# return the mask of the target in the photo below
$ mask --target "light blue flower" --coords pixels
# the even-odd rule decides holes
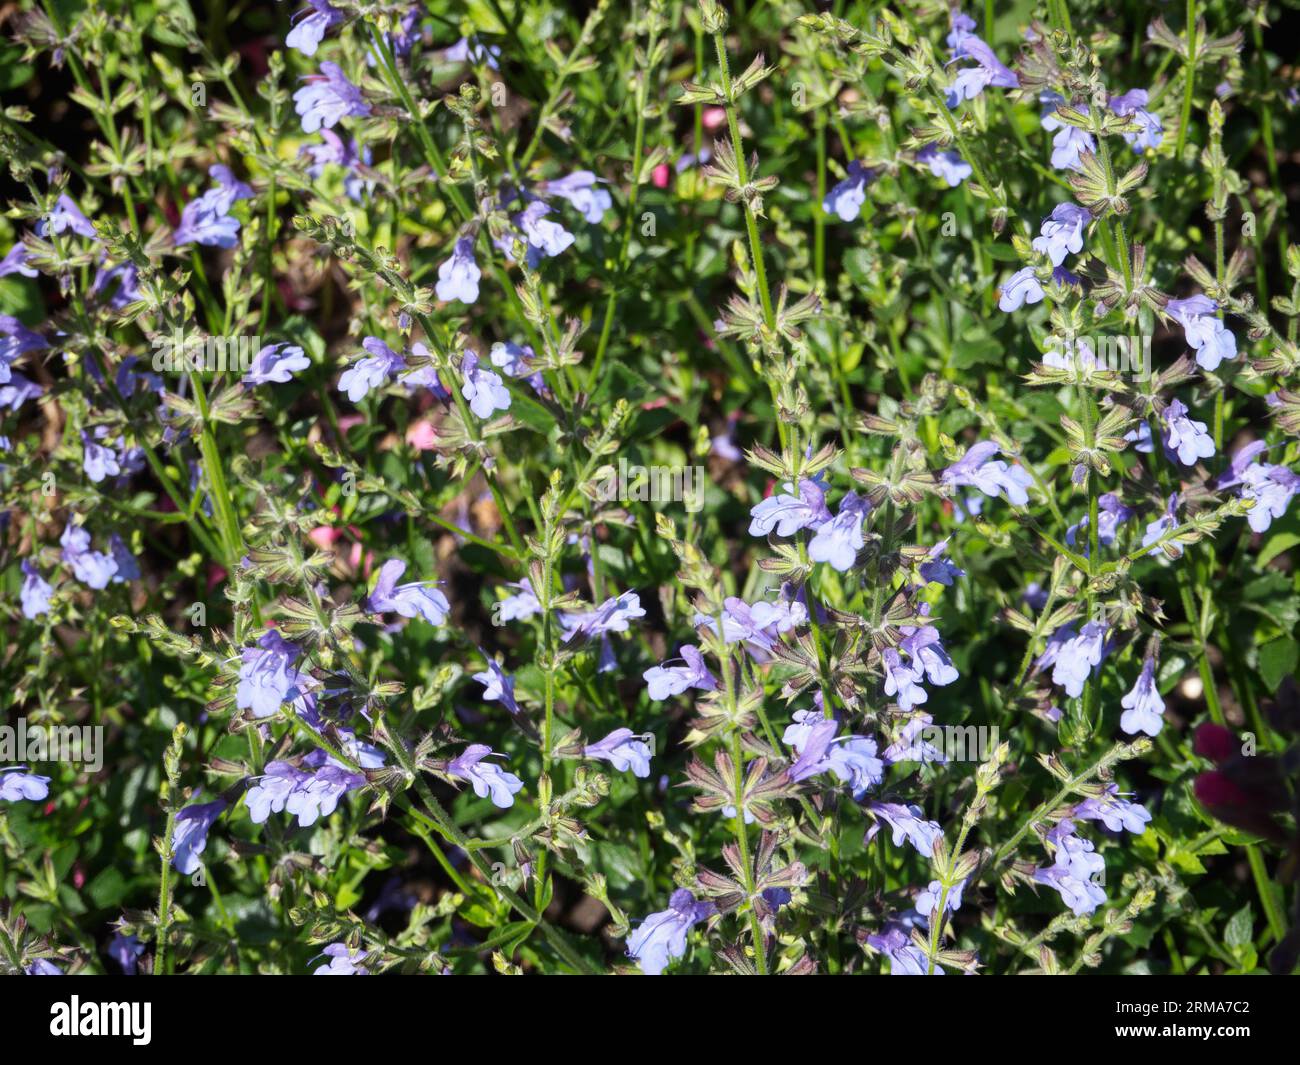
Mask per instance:
[[[817,526],[830,519],[830,513],[825,504],[823,488],[817,481],[805,478],[799,481],[797,496],[789,493],[791,485],[784,485],[788,492],[767,497],[751,508],[751,521],[748,532],[752,536],[766,536],[775,529],[777,535],[784,537],[792,536],[801,529]]]
[[[707,691],[717,690],[718,683],[709,670],[699,650],[695,645],[687,644],[680,647],[680,655],[686,665],[674,666],[666,662],[645,671],[643,677],[647,684],[649,697],[656,700],[667,699],[691,688]]]
[[[443,624],[450,610],[450,605],[445,595],[437,589],[435,581],[419,581],[396,585],[397,581],[406,570],[406,562],[393,558],[383,564],[368,602],[369,610],[374,613],[394,612],[405,618],[421,617],[430,624],[435,626]]]
[[[358,88],[349,81],[338,66],[331,62],[321,62],[321,74],[305,76],[308,84],[294,92],[295,109],[301,118],[303,132],[311,133],[323,128],[331,128],[345,117],[361,117],[371,113],[371,108]]]
[[[1215,453],[1214,439],[1207,431],[1206,423],[1187,418],[1188,409],[1179,399],[1173,399],[1166,408],[1162,416],[1165,429],[1164,443],[1167,449],[1176,455],[1180,463],[1186,466],[1194,466],[1199,459],[1212,457]]]
[[[951,189],[956,187],[972,175],[972,167],[955,151],[942,151],[935,145],[929,145],[917,154],[917,162],[928,167],[933,175],[942,179]]]
[[[864,202],[866,185],[874,178],[874,172],[857,160],[849,162],[845,178],[832,187],[823,199],[822,208],[825,214],[838,216],[843,222],[854,221],[859,215]]]
[[[24,559],[20,567],[24,577],[20,592],[21,607],[24,617],[32,620],[49,612],[53,589],[51,585],[43,579],[34,564],[29,559]]]
[[[1061,821],[1048,835],[1048,844],[1054,848],[1054,865],[1035,869],[1033,879],[1058,891],[1066,904],[1076,916],[1090,915],[1107,900],[1103,888],[1091,878],[1104,871],[1104,860],[1096,854],[1092,843],[1075,835],[1073,823],[1067,819]]]
[[[285,39],[285,45],[307,56],[314,56],[320,43],[329,29],[346,21],[344,13],[333,7],[325,0],[310,0],[311,7],[302,10],[294,17],[298,20]]]
[[[469,403],[471,411],[480,418],[487,418],[497,411],[504,411],[510,409],[512,397],[500,376],[492,371],[480,368],[478,356],[473,351],[468,351],[462,356],[461,373],[463,378],[462,395]]]
[[[1236,360],[1237,350],[1235,336],[1216,315],[1219,304],[1203,295],[1196,295],[1185,299],[1168,301],[1165,312],[1182,325],[1188,345],[1194,349],[1198,366],[1209,372],[1215,371],[1223,360]]]
[[[833,519],[822,523],[808,545],[808,556],[814,562],[828,562],[837,572],[846,572],[851,569],[865,543],[862,531],[863,521],[870,508],[869,500],[850,491],[841,500],[838,513]]]
[[[998,308],[1005,312],[1012,312],[1027,304],[1032,305],[1042,301],[1045,297],[1045,292],[1032,267],[1026,267],[1014,273],[998,291]]]
[[[310,366],[311,362],[301,347],[282,343],[263,346],[254,358],[248,370],[242,379],[242,383],[247,387],[270,383],[288,383],[294,374]]]
[[[49,793],[48,785],[51,778],[26,772],[26,766],[0,767],[0,800],[12,802],[21,801],[40,801],[46,799]]]
[[[1089,211],[1070,202],[1066,202],[1057,206],[1040,227],[1040,235],[1031,242],[1034,249],[1048,256],[1054,267],[1060,266],[1068,254],[1077,254],[1082,250],[1084,230],[1092,217]]]
[[[914,804],[904,804],[885,802],[870,802],[865,807],[873,816],[889,825],[892,831],[892,842],[896,847],[905,842],[910,843],[918,852],[927,857],[932,855],[935,843],[943,834],[937,822],[925,820],[920,807]],[[879,829],[878,821],[869,831],[867,837],[869,841]]]
[[[206,847],[209,830],[215,821],[225,809],[228,803],[219,799],[209,804],[194,804],[186,807],[176,815],[171,843],[172,853],[172,864],[182,875],[193,875],[202,865],[200,857]]]
[[[405,360],[393,351],[382,341],[375,337],[366,337],[361,344],[368,354],[362,357],[340,376],[338,387],[354,403],[360,402],[370,391],[382,387],[393,374],[406,367]]]
[[[711,917],[716,913],[715,905],[706,901],[697,901],[691,891],[682,887],[671,894],[667,910],[650,914],[628,936],[628,956],[636,959],[645,975],[659,975],[674,960],[685,955],[688,933],[694,925]]]
[[[596,743],[584,746],[585,757],[607,761],[619,771],[624,772],[631,770],[636,777],[645,778],[649,776],[651,751],[649,746],[629,729],[625,727],[615,730]]]
[[[479,283],[481,272],[474,259],[474,243],[470,237],[461,237],[455,243],[452,255],[439,266],[438,277],[435,287],[438,299],[444,301],[459,300],[468,305],[475,303],[479,295]]]
[[[1154,678],[1155,660],[1149,656],[1144,662],[1142,669],[1132,689],[1122,697],[1121,702],[1124,712],[1121,716],[1120,727],[1126,734],[1133,735],[1144,733],[1153,737],[1159,734],[1163,726],[1163,715],[1165,705]]]
[[[457,757],[448,764],[447,771],[450,775],[469,781],[476,795],[481,798],[489,797],[496,807],[504,809],[512,806],[515,794],[522,790],[523,784],[521,779],[493,764],[482,761],[495,753],[484,744],[471,744]]]

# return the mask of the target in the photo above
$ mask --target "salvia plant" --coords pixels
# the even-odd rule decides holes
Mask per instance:
[[[1253,0],[940,2],[641,0],[376,0],[194,7],[186,0],[25,0],[5,8],[0,133],[6,184],[0,235],[0,701],[0,968],[2,972],[996,974],[1291,972],[1300,946],[1296,805],[1300,507],[1300,255],[1286,209],[1300,191],[1294,10]]]

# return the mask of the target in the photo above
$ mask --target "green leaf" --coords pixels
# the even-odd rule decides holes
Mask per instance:
[[[1224,935],[1225,944],[1235,952],[1240,948],[1250,943],[1253,938],[1253,914],[1252,905],[1248,902],[1234,914],[1227,924]]]
[[[1295,674],[1300,652],[1295,640],[1289,637],[1280,637],[1262,646],[1259,651],[1259,673],[1271,692],[1276,692],[1282,680]]]

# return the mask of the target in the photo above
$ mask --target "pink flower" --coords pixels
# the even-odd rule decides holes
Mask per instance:
[[[412,423],[408,428],[406,434],[406,442],[419,451],[433,450],[437,447],[438,433],[432,423],[426,419],[421,419]]]

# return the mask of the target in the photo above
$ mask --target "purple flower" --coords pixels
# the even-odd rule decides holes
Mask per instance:
[[[1162,415],[1165,428],[1164,441],[1166,449],[1175,454],[1179,462],[1187,466],[1193,466],[1198,459],[1212,457],[1215,452],[1215,446],[1205,423],[1187,418],[1188,409],[1179,399],[1172,399]]]
[[[526,578],[520,582],[509,582],[506,586],[518,589],[517,594],[511,595],[500,601],[498,610],[494,612],[500,621],[525,620],[541,611],[541,603],[533,592],[530,580]]]
[[[83,470],[91,482],[98,483],[110,476],[116,476],[122,472],[113,450],[94,441],[84,430],[81,434],[83,446]]]
[[[1066,904],[1076,916],[1091,915],[1106,899],[1105,892],[1100,885],[1092,880],[1093,875],[1104,872],[1104,860],[1094,852],[1093,843],[1074,835],[1074,824],[1067,819],[1060,822],[1048,835],[1049,844],[1055,848],[1054,863],[1051,867],[1040,867],[1034,871],[1034,880],[1058,891]]]
[[[49,612],[53,589],[50,584],[43,579],[34,564],[29,559],[24,559],[20,567],[24,577],[20,592],[21,606],[23,614],[27,619],[32,620]]]
[[[37,222],[35,229],[37,235],[43,237],[60,234],[68,230],[88,239],[98,239],[96,231],[92,223],[80,210],[74,201],[65,193],[60,196],[49,216]]]
[[[486,660],[487,670],[473,675],[472,679],[485,687],[483,698],[487,701],[498,701],[512,716],[521,713],[514,694],[514,679],[503,670],[496,660],[487,656],[485,652],[482,652]]]
[[[792,536],[801,529],[818,526],[830,519],[831,515],[825,504],[823,487],[817,482],[809,479],[800,479],[798,486],[798,495],[780,494],[767,497],[751,508],[751,521],[748,532],[752,536],[766,536],[775,528],[778,535],[784,537]],[[792,486],[786,484],[787,491]]]
[[[892,828],[892,842],[897,847],[905,841],[911,844],[918,852],[927,857],[931,856],[936,842],[943,834],[937,822],[923,820],[920,806],[885,802],[870,802],[865,808],[877,818],[886,822]],[[880,828],[877,822],[868,832],[867,841],[871,839]]]
[[[1281,518],[1288,508],[1290,501],[1300,490],[1300,476],[1285,466],[1270,464],[1254,463],[1245,469],[1242,475],[1241,497],[1253,501],[1254,505],[1246,516],[1249,526],[1255,533],[1262,533],[1268,530],[1273,520]]]
[[[608,599],[597,608],[583,612],[561,613],[560,618],[565,643],[579,636],[587,639],[612,633],[626,632],[630,621],[646,616],[640,604],[638,593],[625,592],[618,596]]]
[[[25,327],[19,319],[10,315],[0,315],[0,385],[9,382],[12,375],[11,364],[25,353],[46,348],[47,342],[43,336]]]
[[[1081,170],[1082,166],[1080,155],[1083,151],[1096,152],[1096,142],[1092,135],[1085,130],[1066,124],[1055,116],[1055,105],[1041,117],[1040,126],[1047,131],[1055,131],[1051,161],[1053,168],[1060,170]],[[1088,105],[1081,103],[1075,103],[1072,108],[1086,115],[1089,111]]]
[[[118,568],[115,560],[108,555],[90,549],[91,541],[90,534],[82,527],[69,523],[60,538],[63,560],[70,565],[76,578],[97,591],[106,587]]]
[[[974,486],[986,496],[994,497],[1001,493],[1014,505],[1023,506],[1028,502],[1027,488],[1033,483],[1030,474],[1019,464],[1009,466],[1002,460],[990,461],[993,456],[1000,453],[1000,447],[992,441],[982,441],[971,446],[963,457],[945,469],[941,475],[941,482],[949,487]]]
[[[121,968],[124,975],[132,976],[137,975],[138,958],[145,952],[145,945],[133,935],[124,935],[118,932],[108,946],[107,953]]]
[[[1228,470],[1221,474],[1215,481],[1215,487],[1220,490],[1244,483],[1244,473],[1250,465],[1254,464],[1255,458],[1268,450],[1267,442],[1262,440],[1256,440],[1240,448],[1231,458]]]
[[[936,583],[950,588],[955,578],[967,575],[966,572],[942,556],[946,553],[948,539],[938,542],[930,551],[928,558],[918,566],[918,571],[922,579],[929,583]]]
[[[743,641],[756,662],[766,662],[778,636],[807,621],[807,609],[798,599],[788,602],[781,600],[775,603],[757,602],[751,605],[736,597],[729,597],[724,600],[722,639],[728,644]],[[692,619],[695,626],[703,625],[716,633],[717,619],[697,612]]]
[[[929,971],[929,960],[926,952],[912,941],[908,924],[903,920],[894,919],[886,924],[881,932],[867,935],[867,944],[890,959],[890,975],[925,976]],[[936,963],[932,974],[938,976],[944,975],[943,971]]]
[[[137,561],[131,553],[122,539],[116,532],[110,535],[110,554],[117,567],[116,571],[112,578],[112,583],[117,584],[140,579],[141,575]]]
[[[915,906],[918,912],[931,920],[935,918],[943,891],[941,882],[933,879],[926,889],[918,894],[915,901]],[[945,903],[945,912],[955,912],[961,908],[963,892],[968,880],[963,878],[950,888]]]
[[[896,697],[900,710],[907,712],[917,705],[925,703],[928,699],[928,694],[920,684],[923,674],[916,663],[904,663],[898,652],[892,648],[886,648],[882,654],[885,673],[884,691],[887,696]]]
[[[370,105],[366,103],[360,90],[348,80],[339,67],[331,62],[322,62],[320,75],[309,75],[304,79],[309,83],[294,93],[295,109],[300,116],[303,131],[309,133],[336,125],[343,117],[361,117],[371,113]]]
[[[534,200],[515,219],[516,223],[522,231],[530,248],[548,257],[557,256],[574,243],[574,236],[557,223],[550,221],[544,217],[552,210],[546,203],[540,200]]]
[[[1016,88],[1020,86],[1017,75],[999,61],[988,44],[972,32],[961,38],[961,55],[955,58],[974,59],[977,65],[959,70],[947,95],[947,103],[950,108],[956,108],[961,101],[973,99],[991,85],[1006,88]]]
[[[931,684],[942,686],[953,683],[959,678],[959,674],[942,646],[940,634],[932,624],[916,627],[903,625],[900,630],[905,637],[900,644],[900,649],[910,657],[918,680],[922,672]]]
[[[1073,635],[1057,648],[1053,665],[1052,682],[1065,689],[1070,697],[1079,697],[1090,674],[1101,662],[1105,654],[1105,647],[1109,626],[1101,622],[1087,622],[1077,635]]]
[[[296,689],[298,674],[295,664],[302,651],[272,628],[268,629],[258,640],[256,646],[242,649],[236,700],[237,709],[251,709],[254,718],[264,718],[275,714]]]
[[[251,198],[253,194],[251,187],[235,178],[229,168],[219,163],[209,168],[209,175],[219,184],[183,208],[181,220],[172,238],[177,246],[193,243],[233,249],[241,223],[228,213],[236,200]]]
[[[512,396],[499,375],[486,369],[480,369],[478,356],[473,351],[466,351],[462,357],[461,370],[464,381],[461,391],[463,396],[469,403],[471,411],[480,418],[488,418],[497,410],[505,411],[510,408]]]
[[[108,307],[119,311],[143,296],[138,287],[138,272],[134,263],[124,262],[108,267],[100,267],[96,272],[91,289],[91,295],[100,298],[116,283],[117,287],[113,294],[107,301]]]
[[[38,271],[28,265],[29,254],[23,244],[17,242],[0,261],[0,278],[15,273],[19,273],[23,276],[30,278],[38,277]]]
[[[485,63],[488,68],[495,71],[499,69],[500,48],[495,45],[484,45],[476,38],[462,37],[453,45],[443,51],[443,59],[449,62],[460,62]]]
[[[950,20],[950,33],[945,37],[953,59],[962,58],[965,54],[964,46],[965,42],[973,33],[977,25],[974,19],[953,7],[949,12]]]
[[[312,161],[306,171],[313,179],[320,179],[327,164],[333,164],[341,167],[347,172],[344,181],[344,190],[351,200],[360,202],[363,190],[373,189],[374,181],[365,181],[355,172],[359,164],[369,164],[371,159],[370,148],[361,149],[354,138],[345,141],[330,129],[320,130],[322,143],[302,146],[299,150],[299,156],[305,155]]]
[[[438,273],[439,280],[434,284],[438,299],[444,301],[459,300],[468,305],[475,303],[479,295],[479,283],[481,272],[474,259],[474,241],[468,237],[461,237],[455,243],[452,255],[439,266]]]
[[[1138,152],[1158,149],[1163,138],[1163,128],[1159,118],[1147,111],[1148,93],[1141,89],[1133,89],[1121,95],[1110,97],[1109,107],[1115,114],[1131,118],[1140,128],[1134,132],[1123,132],[1122,136],[1128,144]]]
[[[285,39],[285,44],[307,56],[314,56],[318,46],[330,28],[341,24],[346,20],[344,13],[334,8],[325,0],[310,0],[311,7],[303,9],[295,16],[298,20]]]
[[[311,778],[311,774],[295,768],[285,761],[275,760],[266,764],[264,773],[244,794],[251,821],[256,824],[264,823],[272,812],[279,813],[284,810],[289,799],[298,788],[306,784]]]
[[[1032,305],[1042,301],[1045,297],[1045,292],[1032,267],[1026,267],[1014,273],[1006,283],[998,289],[998,308],[1005,312],[1011,312],[1019,309],[1026,304]]]
[[[690,890],[680,887],[670,896],[668,909],[650,914],[628,936],[628,956],[637,960],[644,974],[659,975],[674,960],[683,956],[686,950],[687,934],[694,925],[711,917],[716,913],[716,907],[709,901],[697,901]]]
[[[674,666],[667,663],[652,667],[642,674],[647,684],[650,698],[657,700],[667,699],[691,688],[707,691],[717,690],[718,684],[709,669],[696,645],[687,644],[680,647],[680,655],[686,665]]]
[[[1203,370],[1214,372],[1223,360],[1234,360],[1237,356],[1236,338],[1215,315],[1219,304],[1203,295],[1197,295],[1181,300],[1169,300],[1165,309],[1167,314],[1183,326],[1187,343],[1196,351],[1196,362]]]
[[[942,751],[924,739],[924,732],[933,725],[933,718],[928,713],[921,712],[912,717],[899,731],[896,739],[882,754],[882,759],[887,766],[906,761],[922,763],[930,762],[943,764],[948,760]]]
[[[1099,820],[1111,833],[1126,830],[1133,834],[1145,833],[1146,826],[1152,819],[1152,815],[1142,805],[1128,801],[1120,797],[1118,784],[1108,784],[1102,795],[1088,798],[1075,806],[1069,817],[1081,820]]]
[[[1141,732],[1153,737],[1159,734],[1163,726],[1162,715],[1165,709],[1165,704],[1159,692],[1154,676],[1155,660],[1149,656],[1144,662],[1142,669],[1133,687],[1120,701],[1125,713],[1121,715],[1120,727],[1126,734],[1135,735]]]
[[[494,754],[490,747],[482,744],[471,744],[457,757],[448,764],[447,771],[450,775],[469,781],[479,799],[489,796],[496,807],[504,809],[513,806],[514,794],[522,790],[523,784],[521,779],[491,763],[484,763],[484,759]]]
[[[1083,232],[1092,217],[1089,211],[1070,202],[1066,202],[1057,206],[1040,227],[1040,235],[1032,243],[1033,248],[1049,257],[1054,267],[1061,265],[1067,254],[1079,254],[1083,245]]]
[[[822,208],[824,213],[837,215],[844,222],[854,221],[858,217],[865,198],[865,187],[874,177],[874,173],[857,160],[849,162],[845,178],[832,187],[823,200]]]
[[[869,500],[851,491],[844,496],[840,503],[838,513],[834,519],[822,523],[808,545],[809,558],[815,562],[828,562],[837,572],[846,572],[852,568],[858,553],[865,545],[861,526],[870,507]]]
[[[1142,541],[1142,547],[1151,546],[1178,526],[1177,511],[1180,501],[1179,493],[1175,492],[1170,495],[1165,513],[1159,518],[1147,525]],[[1175,541],[1169,541],[1158,547],[1153,548],[1148,554],[1153,555],[1172,552],[1172,557],[1180,557],[1183,553],[1183,545]]]
[[[437,581],[419,581],[411,582],[398,586],[396,582],[406,570],[406,562],[393,558],[383,565],[368,602],[369,611],[378,614],[391,611],[407,618],[421,617],[430,624],[435,626],[443,624],[450,610],[449,602],[443,593],[436,588]]]
[[[874,739],[857,735],[836,736],[838,723],[817,710],[803,710],[793,713],[794,722],[783,732],[783,742],[792,747],[797,756],[790,769],[791,779],[797,782],[828,771],[849,787],[855,800],[883,781],[884,763],[877,755],[878,748]]]
[[[1098,500],[1099,509],[1098,528],[1098,542],[1104,546],[1111,546],[1117,534],[1118,527],[1134,515],[1134,510],[1124,505],[1114,493],[1104,493]],[[1089,527],[1089,516],[1085,513],[1079,522],[1069,527],[1066,533],[1066,543],[1071,546],[1075,545],[1081,534]],[[1086,557],[1087,546],[1084,551]]]
[[[13,802],[20,801],[40,801],[48,797],[48,785],[51,778],[34,774],[26,773],[24,765],[11,767],[0,767],[0,800]]]
[[[582,213],[588,224],[600,224],[605,212],[612,207],[612,199],[608,192],[599,187],[599,180],[591,171],[581,170],[570,174],[563,178],[544,182],[537,190],[544,196],[557,195],[566,200]]]
[[[955,151],[940,151],[936,145],[929,145],[917,154],[917,162],[929,167],[933,175],[942,179],[951,188],[957,187],[972,174],[972,167]]]
[[[282,343],[266,345],[260,349],[242,380],[246,387],[270,383],[288,383],[294,374],[310,366],[311,360],[306,356],[301,347]]]
[[[172,864],[182,875],[193,875],[202,865],[199,856],[205,849],[210,828],[227,806],[225,800],[219,799],[207,804],[195,804],[186,807],[176,815],[171,842]]]
[[[64,975],[63,971],[56,965],[47,959],[43,958],[37,958],[30,963],[24,971],[26,975],[41,976],[60,976]]]
[[[343,942],[327,945],[322,953],[332,959],[329,963],[314,970],[313,975],[341,976],[360,975],[369,975],[368,970],[358,962],[364,960],[366,952],[360,949],[351,949]]]
[[[338,390],[344,392],[353,403],[357,403],[371,391],[384,385],[391,376],[406,367],[405,360],[393,351],[381,340],[370,335],[362,341],[362,346],[369,354],[361,358],[340,376]]]
[[[300,827],[309,827],[322,817],[327,817],[333,813],[344,794],[365,784],[366,777],[337,764],[326,764],[297,783],[287,796],[284,805],[290,814],[296,816]]]
[[[584,746],[585,757],[607,761],[618,771],[625,772],[630,769],[636,777],[645,778],[649,776],[651,751],[648,745],[624,726],[615,730],[597,743]]]

